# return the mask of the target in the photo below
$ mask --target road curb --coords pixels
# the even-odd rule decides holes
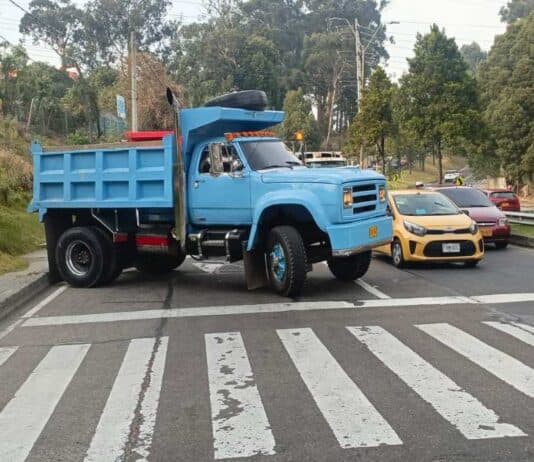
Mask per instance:
[[[511,235],[510,238],[510,243],[514,245],[521,246],[521,247],[534,248],[534,238],[530,238],[525,236],[515,235]]]
[[[0,320],[29,301],[50,286],[49,277],[48,273],[43,273],[27,284],[15,293],[14,293],[5,299],[0,301]]]

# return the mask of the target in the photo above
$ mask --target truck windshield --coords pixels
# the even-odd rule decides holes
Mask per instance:
[[[261,170],[271,168],[286,167],[291,168],[295,166],[301,166],[302,162],[280,141],[242,141],[240,144],[248,163],[252,170]]]

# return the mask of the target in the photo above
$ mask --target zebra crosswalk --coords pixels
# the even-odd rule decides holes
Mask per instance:
[[[255,346],[247,347],[248,332],[202,333],[206,387],[199,383],[198,393],[207,393],[203,397],[211,411],[203,423],[213,439],[197,443],[210,445],[213,460],[282,455],[285,448],[276,444],[283,430],[272,424],[272,406],[265,397],[273,396],[272,384],[263,383],[250,354]],[[301,402],[316,406],[327,438],[333,437],[341,450],[382,447],[401,447],[406,444],[406,435],[382,414],[376,395],[367,396],[357,376],[344,368],[332,352],[329,343],[311,328],[277,329],[273,338],[287,355],[287,363],[283,369],[295,373],[312,399]],[[173,336],[130,339],[116,371],[109,371],[113,376],[107,398],[99,411],[84,452],[84,461],[150,460],[154,448],[170,433],[158,431],[157,420],[161,411],[160,397],[171,384],[164,378],[172,358],[168,353]],[[382,326],[348,326],[339,329],[361,354],[368,355],[389,371],[467,441],[527,437],[534,424],[524,429],[523,423],[513,422],[510,414],[500,415],[505,399],[494,408],[461,378],[446,374],[439,360],[428,356]],[[85,361],[93,345],[86,343],[50,346],[26,379],[0,409],[0,460],[14,462],[27,460],[38,439],[54,430],[50,426],[57,408],[77,374],[86,366]],[[534,368],[452,324],[436,323],[413,326],[425,340],[462,356],[474,367],[488,372],[497,380],[506,383],[527,400],[534,398]],[[534,327],[518,323],[508,324],[488,322],[481,324],[498,336],[512,337],[528,349],[534,347]],[[0,347],[0,382],[25,347]],[[283,395],[283,388],[273,391]],[[181,426],[188,422],[181,418]]]

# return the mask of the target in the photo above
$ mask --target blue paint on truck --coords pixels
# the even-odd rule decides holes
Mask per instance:
[[[181,145],[177,146],[175,136],[166,136],[160,141],[145,143],[125,143],[65,148],[45,148],[33,142],[34,180],[33,198],[28,210],[38,212],[45,225],[52,273],[74,285],[87,287],[109,282],[124,268],[133,265],[145,271],[162,272],[178,266],[188,253],[198,259],[218,258],[233,261],[244,258],[248,287],[258,287],[269,282],[281,294],[294,296],[300,292],[307,271],[318,261],[327,260],[334,275],[340,279],[355,279],[368,269],[371,249],[392,240],[392,220],[386,215],[385,178],[375,172],[351,168],[306,169],[273,134],[261,131],[281,123],[284,117],[282,112],[220,107],[204,107],[178,111]],[[105,274],[110,263],[114,268],[113,275],[74,276],[68,272],[70,254],[62,254],[71,241],[85,243],[77,247],[82,254],[80,268]],[[186,238],[180,243],[176,209],[182,201]],[[96,245],[101,245],[114,255],[113,262],[102,261]],[[177,188],[177,167],[185,177],[183,189]]]

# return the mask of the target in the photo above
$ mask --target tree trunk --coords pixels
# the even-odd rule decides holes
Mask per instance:
[[[439,184],[441,184],[443,180],[443,163],[441,145],[441,140],[439,140],[436,145],[438,158],[439,179]]]
[[[385,137],[383,136],[381,136],[379,144],[379,151],[381,156],[383,168],[383,173],[385,176],[386,172],[386,162],[385,143]]]

